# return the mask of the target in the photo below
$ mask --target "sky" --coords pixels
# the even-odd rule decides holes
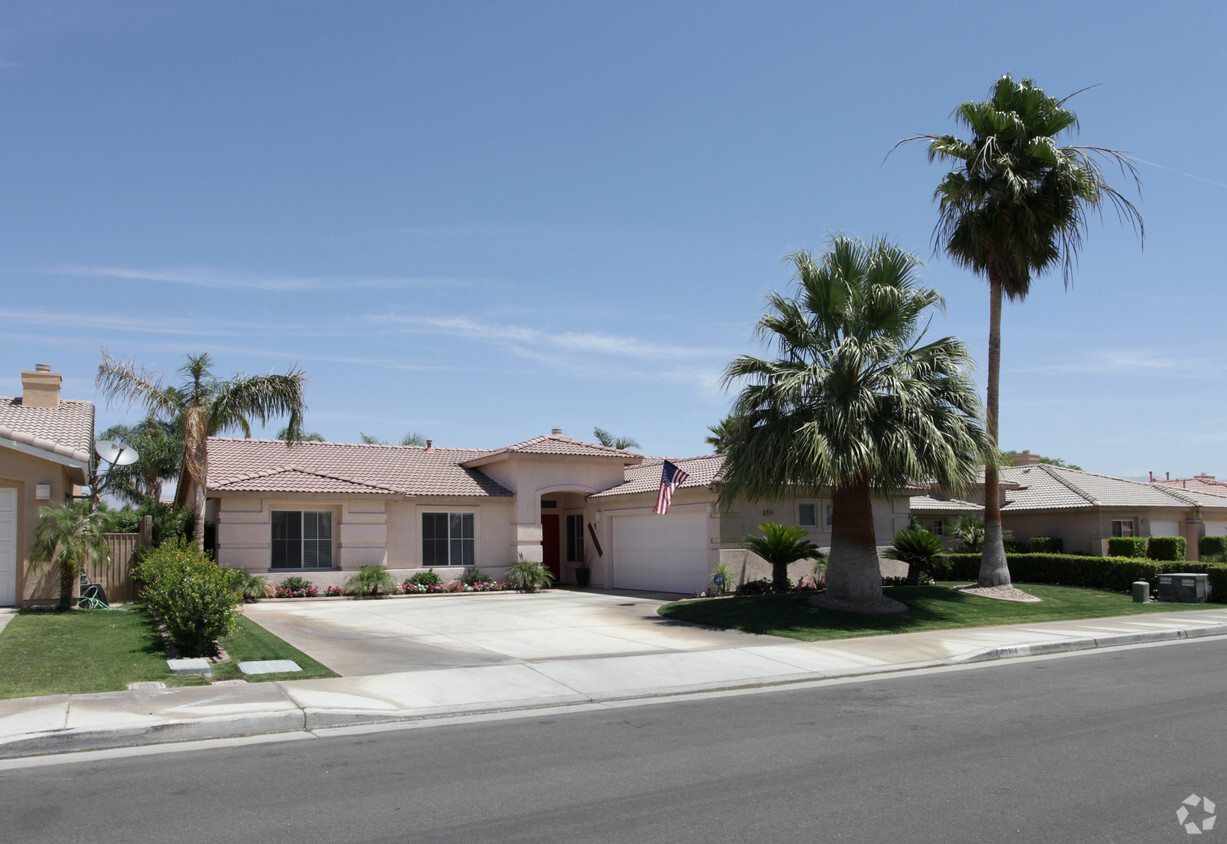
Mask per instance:
[[[63,396],[98,402],[98,428],[139,421],[141,409],[110,402],[93,385],[102,349],[173,380],[185,354],[209,352],[220,377],[304,369],[308,375],[306,429],[338,442],[419,432],[439,446],[494,449],[558,429],[590,442],[594,425],[637,439],[646,454],[686,457],[710,452],[703,439],[731,406],[720,373],[738,354],[768,355],[752,336],[766,294],[792,284],[782,256],[800,249],[821,253],[832,233],[886,237],[923,258],[923,281],[948,299],[929,331],[964,339],[985,372],[988,285],[934,250],[935,188],[945,171],[918,143],[890,151],[905,136],[959,131],[950,114],[961,102],[984,99],[998,76],[1031,77],[1050,94],[1072,98],[1082,129],[1066,143],[1126,149],[1137,161],[1143,190],[1114,170],[1108,180],[1136,204],[1145,219],[1145,243],[1110,211],[1092,220],[1067,290],[1059,272],[1035,278],[1029,298],[1004,310],[1000,446],[1055,457],[1113,476],[1227,474],[1227,369],[1222,351],[1227,112],[1227,7],[1220,3],[1032,3],[600,2],[23,2],[7,0],[0,21],[0,394],[20,395],[20,371],[45,362],[64,375]],[[274,436],[285,420],[273,420],[256,435]]]

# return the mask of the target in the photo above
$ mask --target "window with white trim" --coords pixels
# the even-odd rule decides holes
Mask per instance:
[[[422,566],[475,566],[475,513],[426,512],[422,514]]]
[[[817,527],[817,505],[812,502],[803,502],[798,504],[798,513],[797,524],[802,527]]]
[[[332,552],[331,511],[300,511],[272,510],[271,515],[271,569],[332,569]]]
[[[1114,519],[1112,522],[1112,537],[1131,537],[1135,536],[1134,519]]]

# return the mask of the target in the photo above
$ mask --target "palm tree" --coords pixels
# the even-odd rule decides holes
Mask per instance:
[[[100,514],[91,511],[88,501],[78,500],[41,508],[40,519],[35,532],[35,540],[30,553],[31,569],[36,570],[45,562],[59,568],[60,581],[59,610],[71,609],[74,583],[89,562],[103,561],[109,563],[111,554],[109,543],[103,531]]]
[[[184,448],[182,431],[176,424],[160,421],[151,415],[135,425],[115,425],[102,432],[102,439],[118,440],[137,454],[137,461],[131,464],[110,466],[106,474],[107,491],[115,494],[132,504],[139,506],[147,497],[158,503],[161,499],[163,482],[177,476],[181,468]]]
[[[996,81],[986,102],[964,102],[954,113],[956,120],[972,132],[969,141],[947,134],[908,138],[928,142],[928,160],[953,161],[957,168],[945,176],[934,193],[941,209],[934,237],[957,264],[986,276],[990,287],[990,318],[986,426],[994,445],[998,444],[998,424],[1002,296],[1020,302],[1028,295],[1031,277],[1061,264],[1067,288],[1089,216],[1107,201],[1144,236],[1143,222],[1136,208],[1106,182],[1098,161],[1116,165],[1139,185],[1137,171],[1128,157],[1119,151],[1096,147],[1058,146],[1058,136],[1079,126],[1075,112],[1063,107],[1067,99],[1049,97],[1028,78],[1019,83],[1006,74]],[[1002,540],[998,464],[988,459],[984,475],[986,538],[979,577],[980,586],[1010,585],[1010,577]]]
[[[810,541],[805,527],[766,522],[759,525],[761,536],[747,535],[741,543],[742,547],[757,555],[772,566],[772,589],[777,592],[784,592],[789,590],[788,567],[793,562],[806,559],[821,559],[822,555],[817,545]]]
[[[915,479],[931,479],[954,490],[967,487],[988,450],[988,439],[979,421],[980,407],[968,371],[971,362],[963,342],[948,337],[922,344],[929,309],[945,305],[940,293],[917,284],[918,258],[882,239],[869,243],[837,235],[819,261],[802,251],[787,258],[795,266],[796,299],[773,292],[768,298],[769,311],[758,321],[756,335],[779,349],[775,361],[743,356],[727,365],[723,383],[745,382],[732,410],[739,419],[727,448],[719,497],[726,508],[743,496],[753,501],[790,494],[815,494],[819,489],[833,488],[834,522],[827,578],[828,605],[854,609],[904,608],[883,598],[871,499],[874,490],[896,490]]]
[[[426,438],[420,433],[413,431],[405,434],[398,443],[402,446],[411,446],[424,447],[428,444]],[[387,441],[376,436],[363,433],[360,432],[361,443],[367,444],[388,445]]]
[[[706,443],[712,446],[715,453],[720,454],[726,450],[726,445],[731,439],[736,420],[732,414],[727,414],[719,423],[706,429],[711,433],[705,439]]]
[[[296,441],[299,442],[325,442],[325,437],[317,432],[301,431]],[[289,441],[293,433],[288,425],[278,431],[274,439]]]
[[[630,449],[641,448],[640,443],[631,437],[621,436],[615,436],[605,429],[598,427],[594,427],[594,436],[601,445],[612,448],[621,449]]]
[[[208,354],[188,355],[179,371],[182,379],[178,386],[164,386],[160,377],[130,361],[116,361],[104,349],[97,377],[97,387],[112,399],[141,403],[150,414],[179,425],[184,435],[183,462],[175,504],[182,507],[190,497],[195,518],[194,533],[198,548],[203,551],[208,436],[239,429],[249,437],[251,419],[264,424],[270,416],[289,415],[289,435],[286,442],[295,442],[301,437],[301,419],[305,409],[303,389],[308,377],[301,369],[293,367],[284,375],[275,374],[251,376],[240,374],[226,380],[219,380],[212,373],[212,360]]]
[[[905,581],[908,586],[918,585],[921,577],[936,574],[945,569],[944,559],[945,547],[937,536],[921,527],[910,527],[896,533],[893,538],[892,545],[883,552],[883,556],[906,563],[908,567]]]

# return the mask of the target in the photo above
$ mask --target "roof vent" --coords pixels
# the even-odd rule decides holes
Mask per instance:
[[[562,435],[563,432],[561,428],[555,428],[551,429],[551,435],[557,436]]]

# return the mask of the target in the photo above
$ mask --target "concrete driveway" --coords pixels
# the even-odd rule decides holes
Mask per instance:
[[[555,590],[537,594],[497,593],[338,601],[265,601],[244,606],[243,614],[344,677],[549,660],[680,652],[741,647],[780,641],[774,637],[703,628],[658,617],[655,609],[678,596],[637,592],[590,590],[581,591]]]

